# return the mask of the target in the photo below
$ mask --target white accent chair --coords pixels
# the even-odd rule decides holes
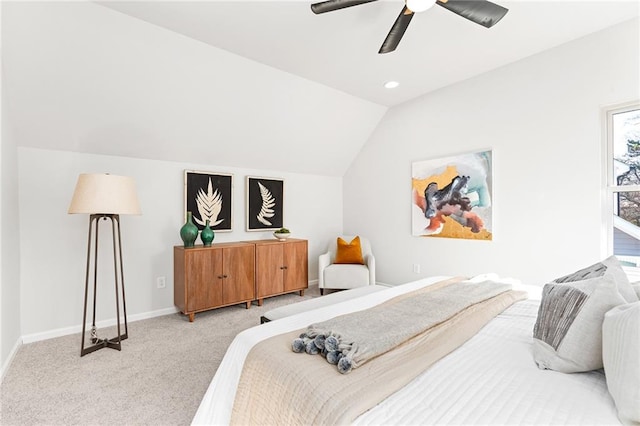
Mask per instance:
[[[360,240],[363,259],[365,264],[334,264],[337,248],[337,237],[330,243],[327,252],[319,256],[318,269],[319,288],[322,296],[324,293],[324,289],[349,289],[371,285],[375,285],[375,259],[368,239],[364,238],[360,235]],[[356,237],[354,236],[340,236],[345,242],[349,243]]]

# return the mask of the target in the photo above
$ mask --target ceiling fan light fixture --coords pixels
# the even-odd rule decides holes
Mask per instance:
[[[436,0],[406,0],[406,7],[414,13],[418,13],[423,12],[431,8],[436,2]]]
[[[428,10],[436,4],[474,23],[490,28],[503,18],[508,11],[505,7],[495,4],[488,0],[404,0],[405,4],[383,42],[378,52],[380,54],[387,54],[395,51],[416,12],[422,12]],[[312,4],[311,8],[314,13],[318,14],[373,2],[378,0],[324,0],[317,3]]]

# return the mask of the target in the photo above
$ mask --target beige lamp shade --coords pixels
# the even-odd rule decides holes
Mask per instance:
[[[121,176],[106,174],[80,174],[78,178],[72,200],[68,210],[68,214],[123,214],[140,215],[141,212],[134,181],[131,177]]]

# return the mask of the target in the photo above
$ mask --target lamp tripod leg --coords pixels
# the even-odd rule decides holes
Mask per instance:
[[[113,214],[91,214],[90,220],[87,255],[87,267],[85,281],[85,289],[83,319],[81,351],[81,356],[106,347],[113,349],[121,350],[121,341],[127,339],[128,335],[124,286],[119,219],[119,215]],[[97,334],[96,319],[97,289],[98,237],[99,219],[111,219],[112,223],[113,246],[115,281],[115,291],[117,336],[112,338],[99,338]],[[85,348],[84,344],[85,342],[87,307],[88,298],[91,251],[92,235],[94,221],[96,223],[95,228],[95,240],[93,270],[93,301],[92,324],[90,334],[91,341],[93,345]],[[119,278],[122,285],[122,301],[124,317],[124,333],[121,333],[120,312],[120,308],[118,282]]]
[[[92,238],[95,222],[95,242],[94,253],[93,276],[93,300],[92,323],[90,334],[90,341],[95,344],[99,340],[97,336],[97,329],[95,323],[96,313],[97,269],[98,232],[98,215],[91,215],[90,218],[88,238],[87,249],[87,256],[85,282],[84,306],[83,315],[82,333],[81,338],[81,357],[95,350],[95,349],[84,347],[86,333],[87,307],[88,302],[89,282],[91,263],[91,248]]]
[[[98,230],[99,226],[99,218],[95,218],[95,237],[94,256],[93,273],[94,271],[93,282],[93,304],[92,317],[91,338],[91,342],[95,344],[99,340],[97,336],[97,328],[95,324],[96,320],[97,283],[98,257],[98,244],[99,234]]]
[[[124,281],[123,262],[122,258],[121,237],[119,215],[114,216],[117,227],[117,242],[119,263],[120,279],[122,298],[122,304],[124,320],[124,332],[121,336],[121,339],[124,340],[128,338],[128,333],[127,314],[126,310],[125,287]],[[118,272],[116,268],[116,277]],[[118,334],[120,335],[120,330],[118,330]],[[114,242],[114,248],[116,245],[114,240]]]

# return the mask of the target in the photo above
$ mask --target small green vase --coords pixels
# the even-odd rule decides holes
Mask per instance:
[[[192,212],[188,210],[187,215],[187,220],[180,230],[180,235],[185,247],[193,247],[196,240],[198,236],[198,230],[197,226],[193,223],[192,218]]]
[[[201,239],[205,247],[210,247],[212,244],[213,239],[214,241],[214,232],[210,227],[210,221],[206,219],[206,223],[205,226],[202,230],[200,236]]]

